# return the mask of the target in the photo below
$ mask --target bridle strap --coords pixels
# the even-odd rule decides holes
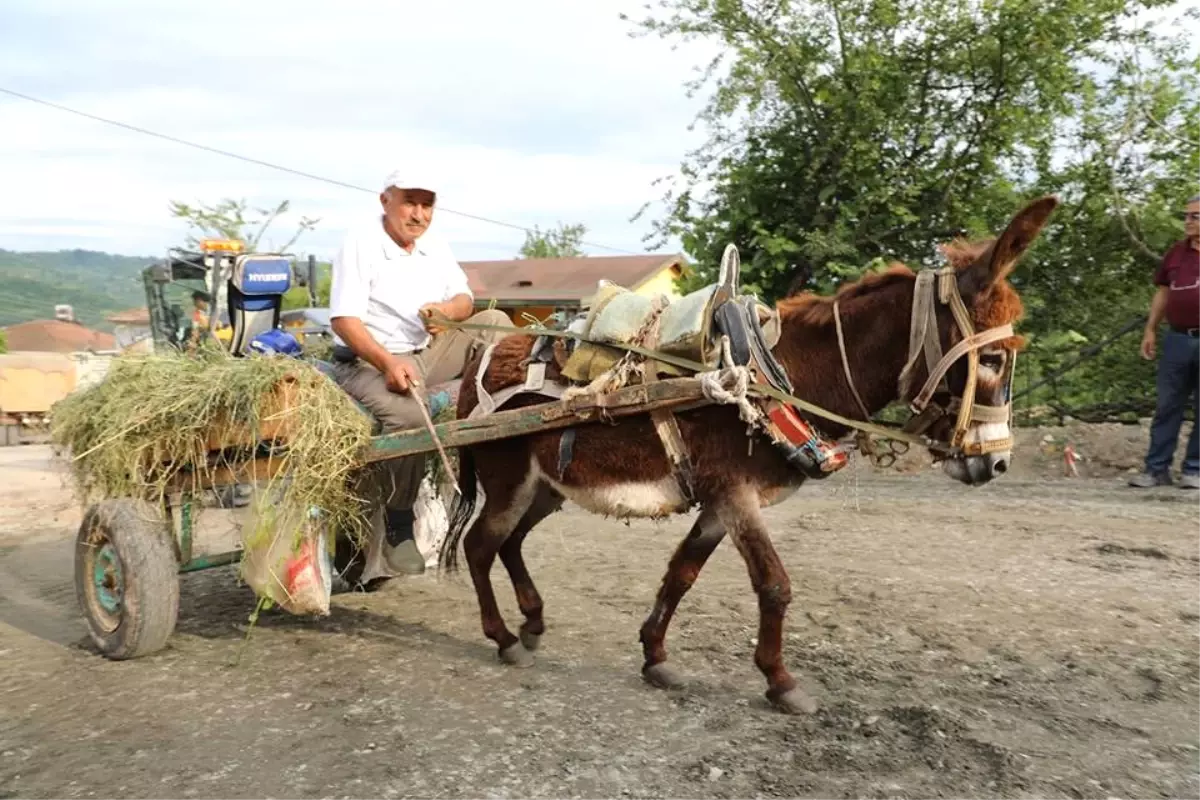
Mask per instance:
[[[870,420],[871,415],[857,390],[855,383],[852,376],[849,364],[840,315],[839,301],[835,299],[833,305],[833,312],[837,339],[842,365],[847,382],[855,400],[865,420]]]
[[[971,315],[958,289],[956,269],[948,268],[921,271],[917,274],[914,288],[910,327],[909,355],[899,379],[900,398],[909,397],[917,365],[923,354],[927,371],[926,381],[909,405],[913,415],[903,429],[909,432],[924,433],[939,419],[952,414],[956,417],[950,446],[962,449],[962,442],[972,423],[1011,423],[1011,402],[998,406],[984,406],[975,402],[979,362],[979,350],[985,346],[1012,337],[1014,333],[1011,324],[977,333]],[[947,409],[931,402],[936,391],[949,389],[946,376],[950,368],[965,355],[968,359],[966,380],[960,397],[954,397]],[[940,342],[936,307],[939,302],[948,306],[963,338],[944,355]],[[970,445],[971,453],[991,452],[1012,446],[1010,439]],[[1012,359],[1007,365],[1011,375]],[[843,346],[843,366],[846,360]]]
[[[932,282],[936,279],[938,273],[929,269],[917,273],[914,289],[910,326],[909,357],[899,377],[899,397],[903,398],[908,396],[917,362],[923,352],[925,356],[927,371],[931,375],[941,355]]]
[[[965,354],[971,354],[979,348],[997,341],[1012,337],[1014,333],[1011,323],[979,333],[970,335],[959,342],[939,360],[932,370],[922,390],[912,402],[912,406],[919,411],[925,407],[936,390],[942,378],[954,363]]]
[[[975,404],[971,412],[971,422],[987,424],[1006,424],[1010,422],[1011,408],[1011,404],[1007,403],[1001,406],[988,406]]]

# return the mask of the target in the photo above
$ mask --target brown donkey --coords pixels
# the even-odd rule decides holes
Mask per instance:
[[[862,418],[859,400],[873,414],[896,400],[910,401],[925,380],[932,402],[950,412],[924,429],[930,440],[949,442],[956,428],[952,412],[973,379],[975,403],[989,411],[958,425],[962,453],[944,460],[944,472],[965,484],[983,484],[1006,469],[1011,443],[1007,413],[1008,379],[1020,340],[1010,332],[1023,307],[1005,278],[1042,228],[1058,200],[1045,196],[1020,211],[999,238],[980,243],[955,243],[943,249],[950,263],[943,292],[956,288],[965,304],[958,307],[982,337],[990,330],[992,341],[952,350],[964,337],[948,305],[931,300],[913,312],[920,282],[912,271],[900,265],[839,289],[835,299],[802,294],[779,302],[782,335],[773,352],[790,377],[798,397],[849,418]],[[440,556],[445,569],[457,568],[456,548],[476,508],[476,478],[486,494],[482,512],[466,533],[463,548],[478,599],[484,634],[497,644],[502,662],[530,666],[544,628],[542,601],[524,563],[521,548],[529,531],[568,499],[595,513],[623,517],[661,517],[689,510],[662,444],[649,418],[629,417],[610,425],[594,424],[576,427],[572,456],[564,460],[559,429],[460,449],[461,498]],[[760,620],[755,662],[768,681],[767,697],[786,712],[813,711],[817,706],[786,670],[781,651],[783,621],[792,594],[788,575],[774,547],[759,509],[786,499],[805,480],[767,440],[748,447],[746,426],[734,406],[718,405],[678,413],[678,424],[692,459],[698,518],[672,557],[652,610],[641,629],[645,680],[659,687],[681,686],[681,677],[668,664],[664,640],[673,612],[718,544],[728,534],[745,561],[759,602]],[[533,337],[515,334],[497,344],[482,383],[489,393],[522,382]],[[489,574],[497,554],[509,573],[524,620],[518,639],[505,624],[498,609]],[[938,357],[923,361],[921,339],[909,330],[926,310],[937,323],[927,333],[936,354],[945,351],[949,370],[926,381]],[[457,415],[464,419],[476,404],[475,363],[464,377]],[[828,437],[843,437],[849,430],[812,418]],[[979,369],[972,374],[960,356],[973,348]],[[545,399],[518,396],[513,405],[537,403]],[[902,389],[897,387],[903,372],[911,372]]]

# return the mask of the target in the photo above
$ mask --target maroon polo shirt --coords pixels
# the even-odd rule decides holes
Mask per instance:
[[[1200,328],[1200,251],[1191,246],[1188,240],[1183,240],[1175,245],[1165,256],[1154,277],[1155,285],[1169,287],[1165,316],[1169,326],[1178,329]]]

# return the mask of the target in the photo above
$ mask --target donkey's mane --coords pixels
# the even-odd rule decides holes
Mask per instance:
[[[835,300],[845,303],[851,300],[877,294],[899,283],[913,280],[915,273],[903,264],[893,263],[883,272],[868,274],[857,281],[840,286],[833,295],[825,296],[805,292],[782,299],[776,304],[781,316],[790,322],[813,326],[825,326],[833,323],[833,305]],[[976,297],[972,311],[975,324],[982,330],[1018,321],[1023,315],[1024,309],[1019,295],[1006,280],[999,280]],[[946,262],[956,270],[964,269],[972,264],[994,244],[995,238],[975,240],[957,238],[938,247]],[[1026,342],[1020,335],[999,344],[1020,350]]]
[[[885,272],[868,274],[857,281],[839,287],[833,296],[824,296],[806,292],[782,299],[776,304],[781,316],[791,321],[814,326],[833,324],[833,304],[835,300],[842,302],[875,294],[901,282],[914,280],[915,275],[911,269],[899,263],[894,263]]]

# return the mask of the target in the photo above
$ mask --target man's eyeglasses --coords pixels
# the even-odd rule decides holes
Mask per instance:
[[[1200,221],[1200,212],[1185,212],[1181,214],[1181,217],[1185,222]]]

